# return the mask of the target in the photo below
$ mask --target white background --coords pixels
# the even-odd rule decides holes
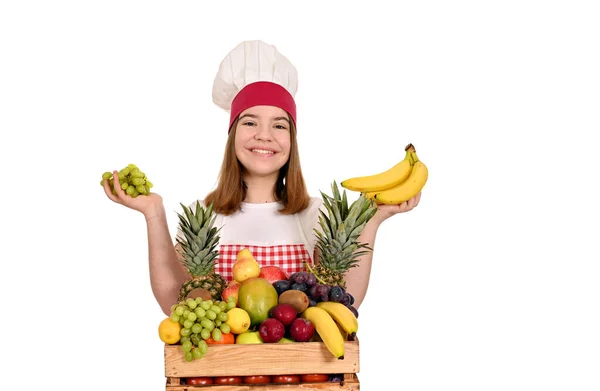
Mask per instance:
[[[301,161],[310,192],[328,191],[332,181],[383,171],[404,157],[403,148],[410,141],[431,171],[419,208],[386,221],[378,232],[370,287],[360,312],[361,364],[359,376],[363,390],[598,390],[600,386],[600,286],[598,146],[592,140],[600,126],[599,15],[591,1],[399,2],[394,10],[380,2],[285,2],[251,2],[147,1],[13,1],[0,5],[0,155],[2,171],[0,298],[2,314],[0,328],[3,362],[1,389],[50,385],[66,390],[164,390],[163,353],[156,326],[164,317],[151,293],[148,275],[146,231],[142,215],[108,201],[99,184],[101,173],[135,163],[147,173],[164,200],[174,234],[178,207],[206,194],[216,182],[225,143],[228,116],[211,102],[212,82],[221,59],[240,41],[259,38],[273,44],[297,66],[301,81],[297,96]]]

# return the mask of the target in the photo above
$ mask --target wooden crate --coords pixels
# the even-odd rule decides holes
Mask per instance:
[[[210,345],[207,354],[200,359],[189,362],[185,361],[180,345],[165,345],[164,352],[166,384],[166,391],[186,391],[201,390],[222,391],[245,390],[249,391],[304,390],[359,390],[359,381],[356,375],[359,371],[359,341],[345,341],[345,353],[343,361],[336,359],[327,349],[323,342],[242,345],[238,344]],[[334,374],[344,374],[343,382],[249,385],[214,385],[196,386],[183,384],[186,377],[206,377],[229,376],[312,374],[317,373]]]

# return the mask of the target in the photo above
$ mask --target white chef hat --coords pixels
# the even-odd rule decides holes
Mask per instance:
[[[213,103],[230,113],[230,127],[240,113],[250,107],[261,105],[268,105],[280,107],[290,114],[296,124],[296,108],[294,97],[297,91],[298,83],[297,71],[293,64],[273,46],[258,40],[242,42],[226,55],[221,63],[213,84]]]

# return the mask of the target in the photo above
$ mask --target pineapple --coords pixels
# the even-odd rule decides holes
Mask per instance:
[[[319,221],[322,231],[315,230],[317,237],[316,247],[320,250],[320,263],[308,271],[313,273],[321,283],[333,286],[338,285],[346,289],[345,273],[351,268],[357,266],[358,258],[373,250],[364,243],[358,243],[357,239],[368,221],[373,217],[377,210],[375,203],[362,195],[348,207],[346,190],[341,196],[335,180],[332,186],[333,198],[321,192],[327,214],[321,211]]]
[[[177,241],[181,247],[179,251],[182,263],[188,270],[192,277],[182,285],[179,296],[179,301],[186,299],[190,292],[199,287],[209,292],[213,300],[220,300],[222,292],[226,287],[227,283],[225,279],[214,270],[215,262],[218,256],[217,246],[219,241],[218,229],[213,226],[216,217],[213,213],[212,204],[205,209],[197,202],[195,213],[189,208],[180,203],[186,215],[178,214],[180,222],[179,226],[184,239],[177,237]]]

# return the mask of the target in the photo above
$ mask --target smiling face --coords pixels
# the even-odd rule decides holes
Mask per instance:
[[[273,176],[277,178],[280,169],[285,165],[289,158],[291,145],[289,116],[283,109],[271,106],[255,106],[244,111],[240,114],[236,129],[235,140],[235,149],[236,155],[244,168],[244,176],[263,177]]]

